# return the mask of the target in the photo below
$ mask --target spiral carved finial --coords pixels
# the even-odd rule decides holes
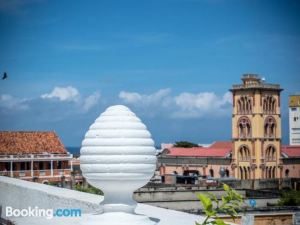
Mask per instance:
[[[136,115],[128,108],[122,105],[116,105],[108,108],[98,117],[88,130],[82,143],[80,162],[83,175],[91,185],[101,189],[104,193],[104,199],[103,206],[104,212],[112,212],[121,211],[129,213],[133,212],[136,206],[136,202],[132,198],[133,192],[147,183],[153,175],[156,165],[156,160],[154,143],[149,132],[146,127]]]

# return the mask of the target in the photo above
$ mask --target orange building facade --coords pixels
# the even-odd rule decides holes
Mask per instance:
[[[0,175],[23,179],[24,180],[34,181],[42,183],[59,182],[63,180],[68,181],[70,180],[72,168],[71,160],[73,157],[66,150],[56,134],[53,132],[10,132],[2,131],[0,134]]]

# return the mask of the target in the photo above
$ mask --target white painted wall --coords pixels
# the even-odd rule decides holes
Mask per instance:
[[[300,145],[300,107],[289,107],[289,129],[290,141],[290,145]]]

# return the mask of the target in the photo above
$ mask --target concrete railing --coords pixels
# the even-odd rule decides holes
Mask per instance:
[[[92,212],[99,210],[99,206],[98,203],[103,200],[103,196],[100,196],[76,191],[72,190],[55,187],[43,184],[36,183],[13,178],[6,177],[0,176],[0,204],[4,210],[6,206],[11,206],[19,209],[38,206],[41,207],[54,209],[55,210],[59,208],[74,208],[75,205],[77,208],[81,208],[83,213],[87,213]]]
[[[94,224],[103,224],[99,217],[101,214],[94,214],[97,212],[102,211],[102,207],[98,204],[103,200],[103,196],[80,192],[46,185],[13,178],[0,176],[0,206],[2,206],[2,217],[3,217],[12,221],[17,225],[68,225],[74,225],[91,224],[87,222],[94,221]],[[146,215],[156,221],[158,225],[183,225],[181,224],[190,225],[195,224],[195,221],[200,221],[204,219],[200,216],[194,215],[156,207],[142,204],[137,204],[136,213]],[[5,217],[5,208],[9,206],[15,209],[27,209],[29,206],[33,208],[37,207],[45,209],[51,209],[55,210],[60,209],[67,209],[74,208],[81,209],[82,215],[80,218],[54,218],[50,220],[42,217],[15,217],[11,218]],[[122,214],[117,215],[122,221]],[[124,224],[123,221],[118,224]],[[116,225],[115,223],[111,223],[111,225]]]

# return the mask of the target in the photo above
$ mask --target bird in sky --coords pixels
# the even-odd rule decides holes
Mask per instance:
[[[3,80],[7,79],[8,77],[6,72],[4,72],[2,79]]]

